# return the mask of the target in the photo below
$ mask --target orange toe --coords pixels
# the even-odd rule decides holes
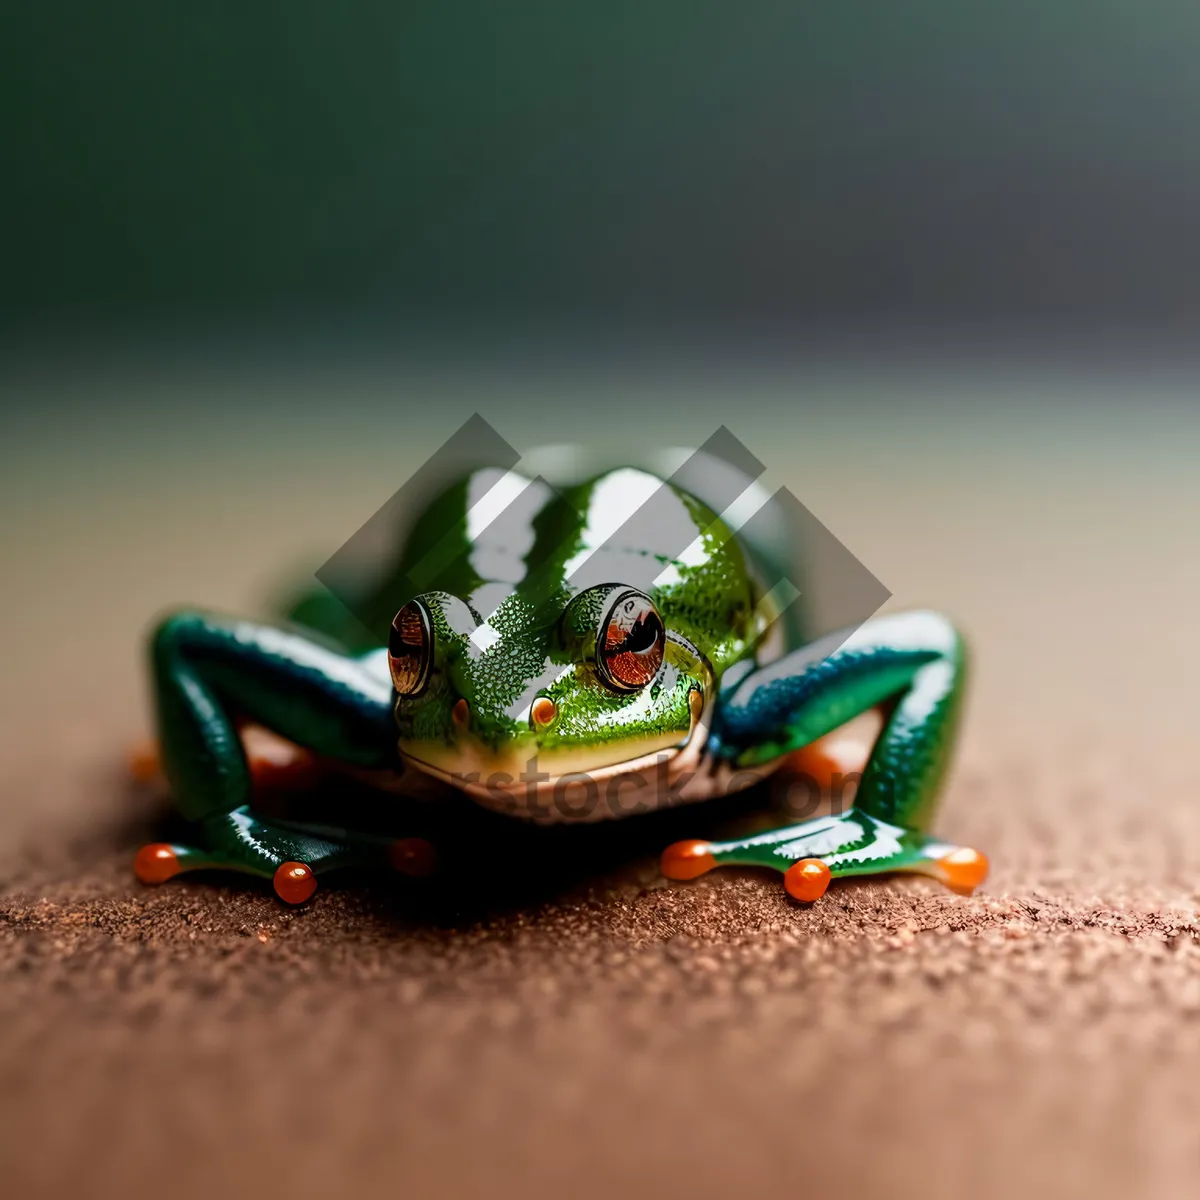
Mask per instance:
[[[319,781],[319,764],[314,754],[264,727],[254,724],[244,724],[239,731],[255,790],[259,792],[282,791],[299,791],[311,788]]]
[[[717,865],[711,851],[711,843],[699,840],[687,840],[675,843],[665,849],[661,857],[660,866],[662,874],[671,880],[690,880],[696,878],[710,870]]]
[[[306,864],[289,860],[280,865],[274,876],[274,888],[280,899],[290,904],[299,904],[309,899],[316,890],[317,882],[312,869]]]
[[[425,839],[413,837],[400,839],[392,843],[389,849],[389,861],[396,871],[414,878],[425,878],[435,873],[437,868],[437,856],[433,846]]]
[[[813,779],[822,790],[832,789],[835,779],[845,780],[864,771],[882,721],[877,710],[870,711],[791,753],[787,759],[786,770]]]
[[[151,783],[157,780],[161,771],[161,765],[157,742],[146,741],[139,744],[129,752],[127,761],[130,774],[137,783]]]
[[[989,869],[989,861],[983,853],[969,847],[962,847],[954,850],[936,861],[938,876],[947,887],[960,894],[969,895],[986,879]]]
[[[134,872],[138,879],[145,884],[161,884],[179,873],[182,868],[175,850],[167,843],[152,843],[141,847],[134,860]]]
[[[784,881],[786,892],[795,899],[806,903],[810,903],[820,898],[826,891],[831,880],[831,870],[822,860],[814,858],[807,858],[796,862],[785,872]]]

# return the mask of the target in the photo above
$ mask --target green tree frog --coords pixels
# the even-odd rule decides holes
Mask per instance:
[[[370,642],[331,597],[310,596],[276,624],[195,611],[174,612],[158,624],[149,643],[160,763],[190,833],[182,842],[143,846],[134,865],[142,881],[155,884],[196,867],[232,869],[271,879],[280,898],[296,904],[311,897],[324,871],[389,858],[418,871],[425,860],[418,841],[387,842],[343,826],[330,795],[331,820],[310,827],[251,809],[255,766],[240,732],[247,721],[350,771],[381,773],[395,790],[423,796],[453,788],[513,818],[546,823],[624,817],[750,788],[858,714],[877,708],[885,715],[850,808],[732,841],[680,841],[663,852],[662,872],[685,881],[723,864],[777,867],[789,895],[806,903],[820,898],[833,878],[902,871],[928,874],[967,894],[987,875],[984,855],[933,837],[928,828],[954,742],[964,680],[964,644],[949,620],[929,610],[882,615],[818,644],[768,645],[774,620],[747,547],[698,496],[632,468],[622,467],[557,493],[539,480],[525,480],[523,515],[473,533],[434,589],[399,597],[386,646]],[[448,530],[468,530],[471,499],[497,475],[477,470],[448,487],[413,524],[399,557],[400,574],[444,544]],[[636,544],[608,537],[613,496],[656,488],[672,538],[643,527]],[[695,534],[686,552],[678,550],[680,526]]]

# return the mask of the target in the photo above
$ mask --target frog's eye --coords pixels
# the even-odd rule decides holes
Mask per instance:
[[[663,622],[651,600],[640,592],[629,590],[620,593],[609,607],[600,624],[597,634],[597,666],[605,681],[618,690],[629,691],[642,688],[654,678],[663,662],[665,637]]]
[[[432,625],[428,610],[420,601],[414,600],[406,604],[394,617],[389,637],[388,662],[394,687],[399,695],[412,696],[420,692],[427,681],[432,658]]]

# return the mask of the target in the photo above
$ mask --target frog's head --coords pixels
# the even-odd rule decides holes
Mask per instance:
[[[698,759],[705,741],[713,697],[713,670],[702,652],[668,624],[650,594],[612,582],[538,605],[519,594],[510,595],[486,622],[468,603],[444,592],[427,593],[403,606],[392,624],[388,658],[397,698],[395,706],[401,754],[409,765],[463,789],[492,808],[545,819],[584,818],[638,811],[638,790]]]

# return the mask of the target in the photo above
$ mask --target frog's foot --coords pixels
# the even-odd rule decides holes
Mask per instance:
[[[151,843],[142,847],[135,858],[134,871],[140,881],[146,884],[160,884],[183,872],[202,869],[231,869],[248,870],[244,867],[224,860],[216,853],[174,843]],[[289,860],[280,863],[271,877],[275,891],[279,898],[290,904],[301,904],[312,896],[317,886],[316,873],[309,863]],[[254,874],[265,875],[264,871],[250,871]]]
[[[321,774],[320,760],[309,751],[260,725],[247,723],[240,726],[239,733],[255,793],[282,790],[298,791],[312,787],[319,781]],[[148,740],[134,746],[127,758],[130,775],[139,783],[158,783],[164,779],[159,747],[156,741]]]
[[[419,838],[395,839],[314,829],[263,818],[244,808],[205,819],[196,826],[202,846],[191,846],[175,843],[153,843],[142,847],[135,859],[134,872],[143,883],[160,884],[183,872],[202,869],[236,870],[272,880],[276,895],[289,904],[301,904],[315,894],[318,874],[345,867],[386,865],[399,872],[417,878],[428,876],[436,869],[436,856],[431,844]]]
[[[969,895],[986,879],[989,861],[980,851],[952,844],[882,821],[854,808],[844,815],[824,817],[736,841],[721,842],[689,841],[676,843],[663,852],[661,870],[668,879],[691,880],[720,865],[767,866],[783,871],[786,891],[796,900],[811,902],[823,895],[832,879],[907,871],[932,876],[959,894]]]

